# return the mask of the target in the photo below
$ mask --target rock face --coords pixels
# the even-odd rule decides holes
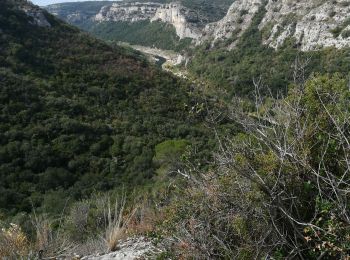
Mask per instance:
[[[262,0],[236,0],[231,6],[228,11],[226,16],[221,20],[217,22],[208,24],[205,28],[202,37],[201,36],[200,43],[206,40],[210,40],[214,43],[220,40],[225,40],[234,36],[237,38],[242,35],[245,30],[251,25],[251,21],[258,11],[262,4]],[[235,41],[231,44],[230,48],[234,48]]]
[[[165,4],[153,2],[132,2],[102,3],[93,10],[89,8],[82,8],[83,12],[76,9],[65,14],[64,19],[73,24],[88,20],[97,23],[108,21],[136,22],[145,20],[150,21],[161,21],[173,25],[180,39],[188,37],[196,40],[197,45],[207,41],[211,42],[213,47],[217,42],[224,41],[229,49],[233,49],[245,31],[252,25],[252,21],[257,22],[258,29],[262,32],[262,40],[264,44],[276,49],[283,45],[287,39],[293,39],[302,51],[308,51],[328,47],[344,48],[350,45],[350,0],[235,0],[227,12],[226,16],[217,22],[205,24],[203,17],[198,17],[198,12],[185,7],[180,3],[176,2]],[[53,5],[47,10],[62,17],[62,5]],[[31,14],[35,19],[36,23],[45,26],[45,20],[38,14]]]
[[[186,37],[196,39],[200,37],[201,31],[199,27],[198,28],[199,22],[198,15],[193,11],[188,10],[178,3],[170,3],[172,4],[163,5],[159,8],[154,16],[151,21],[159,20],[171,24],[175,27],[177,34],[181,39],[186,38]]]
[[[119,245],[120,249],[115,252],[103,255],[87,256],[80,259],[84,260],[124,260],[147,259],[156,259],[157,254],[161,253],[161,250],[155,247],[152,242],[143,237],[135,238],[130,238],[123,242]]]
[[[283,0],[276,2],[270,0],[266,7],[267,12],[263,20],[260,25],[260,30],[272,26],[271,34],[264,42],[272,47],[277,48],[284,42],[287,37],[293,37],[301,47],[302,51],[313,50],[322,47],[331,47],[342,48],[350,45],[350,39],[346,33],[350,28],[349,26],[350,2],[342,0],[335,1],[325,0],[312,1],[308,0],[296,1],[292,1]],[[338,29],[339,33],[336,32]]]
[[[163,4],[148,2],[150,3],[141,3],[137,2],[133,3],[115,3],[110,6],[103,6],[100,11],[93,19],[94,21],[99,22],[112,21],[135,22],[144,20],[155,21],[161,21],[172,25],[176,28],[176,32],[180,39],[187,38],[185,37],[196,39],[201,35],[201,31],[199,27],[199,21],[195,12],[189,10],[178,3]]]
[[[141,3],[135,2],[137,3],[115,3],[110,6],[106,6],[102,7],[100,11],[93,19],[98,22],[111,21],[135,22],[145,20],[150,20],[153,18],[157,11],[162,5],[158,3]]]
[[[56,16],[66,21],[71,24],[78,26],[87,22],[91,21],[96,15],[96,14],[100,12],[101,8],[108,6],[112,6],[113,2],[99,1],[98,2],[92,1],[85,2],[77,2],[65,3],[53,4],[45,7],[47,11]]]
[[[227,15],[221,20],[215,23],[209,24],[205,27],[203,34],[198,43],[208,40],[214,44],[218,41],[231,38],[232,42],[229,48],[234,48],[235,44],[239,38],[251,24],[253,17],[259,13],[263,15],[258,27],[263,36],[263,43],[277,49],[289,38],[293,38],[296,42],[302,51],[307,51],[321,48],[330,47],[342,48],[350,45],[350,2],[346,0],[300,0],[296,1],[288,0],[236,0],[229,9]]]
[[[51,27],[51,25],[47,20],[42,10],[31,5],[23,5],[18,7],[24,11],[27,15],[31,17],[32,19],[31,23],[38,26],[43,27]]]
[[[70,14],[67,15],[67,20],[71,21],[69,22],[74,24],[76,23],[79,23],[88,19],[88,16],[78,12]]]

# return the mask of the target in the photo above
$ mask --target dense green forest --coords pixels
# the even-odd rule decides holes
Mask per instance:
[[[305,78],[314,72],[325,73],[341,73],[346,77],[350,70],[350,48],[339,49],[331,48],[305,52],[300,51],[294,39],[290,38],[277,50],[262,44],[263,33],[258,27],[266,10],[263,6],[260,10],[254,18],[250,26],[238,40],[237,35],[233,34],[231,38],[220,41],[213,46],[208,42],[189,51],[193,58],[188,68],[195,76],[209,82],[211,86],[225,87],[231,95],[250,95],[254,89],[253,84],[253,78],[257,79],[261,77],[269,88],[275,92],[282,90],[285,94],[288,86],[294,80],[293,75],[294,67],[296,59],[304,62]],[[236,48],[232,50],[228,50],[228,46],[237,41]]]
[[[176,33],[175,28],[171,25],[161,22],[140,21],[138,22],[108,22],[96,23],[90,22],[89,24],[85,23],[82,27],[100,39],[108,41],[120,41],[138,45],[149,46],[167,50],[172,50],[179,51],[184,49],[190,45],[193,40],[189,38],[180,40]]]
[[[193,146],[203,147],[210,145],[206,139],[207,130],[201,126],[203,112],[191,113],[191,108],[201,101],[196,96],[191,94],[190,86],[153,67],[139,54],[120,47],[113,48],[62,22],[44,11],[44,15],[52,27],[38,27],[16,4],[20,2],[7,0],[1,3],[0,16],[1,35],[0,40],[0,98],[1,102],[0,189],[0,209],[2,213],[10,215],[20,211],[31,211],[32,206],[39,207],[48,212],[59,212],[67,201],[89,196],[94,191],[104,191],[120,186],[132,187],[149,184],[157,169],[153,163],[156,145],[167,140],[185,139]],[[203,159],[208,151],[201,149]]]
[[[198,15],[203,23],[208,23],[220,20],[222,18],[226,15],[227,11],[231,5],[234,1],[235,0],[217,0],[213,1],[207,0],[181,0],[177,2],[179,2],[184,6],[190,9],[195,11]],[[155,0],[154,2],[167,3],[174,2],[173,0]],[[137,1],[140,2],[150,2],[147,0],[140,0],[142,1]],[[134,2],[134,0],[127,0],[130,2]]]
[[[225,49],[236,39],[229,39],[214,46],[207,44],[188,50],[192,58],[188,68],[195,84],[179,79],[149,63],[142,54],[131,49],[109,45],[61,21],[24,0],[3,0],[0,10],[0,215],[0,259],[50,259],[60,257],[74,258],[122,250],[120,242],[129,237],[128,247],[133,246],[133,238],[152,243],[156,248],[154,256],[144,255],[152,259],[327,259],[350,259],[350,96],[349,85],[350,49],[328,49],[302,53],[291,39],[277,51],[262,45],[262,34],[257,27],[264,11],[262,7],[234,50]],[[35,18],[46,19],[50,26],[39,26]]]

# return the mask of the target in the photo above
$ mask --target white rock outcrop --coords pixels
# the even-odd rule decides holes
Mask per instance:
[[[198,18],[195,13],[190,11],[182,6],[181,4],[177,3],[170,3],[172,4],[163,5],[159,8],[157,10],[154,16],[150,21],[156,21],[158,20],[167,23],[171,24],[175,27],[177,35],[182,39],[186,37],[196,39],[201,35],[201,31],[198,27]]]
[[[262,32],[263,38],[263,43],[277,49],[289,38],[294,38],[296,42],[302,51],[306,51],[329,47],[341,48],[350,46],[350,1],[346,0],[251,0],[236,0],[230,8],[226,16],[221,20],[215,23],[209,24],[205,27],[203,34],[198,43],[208,40],[214,44],[218,41],[228,39],[232,41],[228,48],[233,48],[238,39],[251,24],[253,18],[261,8],[265,8],[262,21],[260,21],[259,28]]]
[[[41,9],[40,9],[28,4],[29,5],[26,5],[20,6],[20,9],[26,13],[26,14],[32,18],[32,19],[31,23],[38,26],[43,27],[51,27],[51,25],[46,18],[46,17]]]
[[[102,255],[86,256],[80,259],[85,260],[125,260],[148,259],[156,259],[156,255],[162,252],[162,251],[154,246],[152,242],[144,237],[137,237],[133,238],[130,238],[120,243],[118,251],[107,254]]]
[[[75,12],[75,13],[68,14],[66,19],[70,21],[71,23],[75,23],[83,21],[88,19],[88,16],[84,14],[79,12]]]
[[[134,3],[126,3],[122,2],[120,3],[115,3],[109,6],[103,6],[99,13],[94,16],[93,20],[98,22],[113,21],[134,22],[148,20],[152,22],[157,21],[161,21],[173,25],[175,28],[176,32],[180,39],[186,38],[186,37],[195,39],[199,38],[201,34],[201,30],[198,25],[198,19],[193,11],[187,9],[178,3],[163,4],[150,2],[146,3],[132,2]]]
[[[203,41],[210,40],[214,43],[221,40],[225,40],[234,37],[239,38],[243,33],[251,24],[253,18],[256,14],[261,6],[263,1],[261,0],[236,0],[231,6],[228,11],[225,17],[221,20],[217,22],[209,24],[204,28],[202,36],[199,41],[201,44]],[[229,48],[233,48],[235,44],[234,40]]]
[[[106,6],[102,7],[100,11],[93,19],[98,22],[109,21],[114,21],[135,22],[145,20],[150,20],[153,18],[157,11],[162,5],[158,3],[140,3],[136,2],[134,3],[115,3],[110,6]]]
[[[350,39],[342,32],[346,32],[350,27],[346,24],[350,17],[350,2],[342,0],[333,1],[329,0],[311,0],[288,1],[289,0],[274,1],[270,0],[266,7],[267,12],[259,27],[262,30],[272,26],[272,31],[268,38],[264,39],[264,43],[272,47],[277,48],[289,37],[293,37],[303,51],[315,50],[320,48],[331,47],[342,48],[350,45]],[[340,33],[335,33],[336,28]]]

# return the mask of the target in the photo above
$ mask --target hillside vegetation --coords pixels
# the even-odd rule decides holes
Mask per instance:
[[[70,258],[118,251],[126,238],[146,244],[155,252],[141,257],[155,259],[323,259],[350,259],[350,132],[349,49],[326,49],[310,52],[300,52],[294,41],[289,40],[277,51],[261,45],[261,33],[257,27],[265,11],[262,7],[233,50],[226,49],[234,39],[228,39],[214,46],[208,43],[189,51],[192,59],[188,69],[196,84],[175,78],[150,65],[142,55],[129,49],[110,46],[60,21],[23,0],[5,0],[0,11],[0,193],[0,259]]]
[[[190,45],[191,39],[181,39],[176,35],[175,28],[171,25],[159,22],[142,21],[130,22],[119,21],[97,22],[92,19],[100,10],[104,6],[108,6],[113,4],[113,2],[100,1],[96,2],[91,2],[73,3],[65,3],[50,5],[46,7],[47,10],[57,15],[57,16],[103,40],[114,41],[121,41],[133,44],[155,47],[167,50],[174,50],[179,51],[184,49]],[[210,22],[216,21],[222,18],[226,13],[233,0],[221,0],[217,1],[199,0],[191,1],[184,0],[180,1],[182,5],[194,11],[198,17],[202,26]],[[175,2],[170,0],[140,1],[135,1],[131,0],[123,2],[149,2],[168,3]]]
[[[176,2],[181,2],[182,5],[197,12],[199,16],[203,18],[205,23],[216,21],[222,18],[226,13],[229,7],[233,2],[233,0],[218,0],[214,1],[202,0],[182,0]],[[86,1],[84,2],[73,2],[50,5],[46,7],[50,10],[56,10],[60,18],[61,17],[66,17],[67,15],[79,12],[90,17],[98,13],[103,6],[111,5],[115,2],[111,1]],[[124,2],[143,2],[170,3],[176,1],[168,0],[153,0],[155,1],[141,0],[136,1],[134,0],[124,0]]]
[[[226,15],[227,11],[231,5],[234,1],[235,0],[217,0],[213,1],[207,0],[182,0],[178,1],[168,0],[156,0],[150,2],[154,2],[167,3],[175,2],[179,2],[184,6],[195,11],[202,19],[201,19],[205,24],[208,23],[220,20],[220,19]],[[137,2],[149,2],[151,1],[145,0],[141,0]],[[126,1],[133,2],[135,1],[134,0],[128,0]]]
[[[155,175],[155,167],[152,162],[155,153],[154,146],[166,140],[185,139],[195,146],[201,147],[206,130],[201,127],[201,114],[190,113],[190,109],[197,101],[185,84],[149,65],[144,58],[126,49],[120,48],[113,48],[61,22],[44,11],[44,15],[52,27],[39,27],[16,5],[22,1],[7,0],[1,4],[0,15],[0,27],[2,32],[0,39],[0,98],[1,102],[0,189],[2,195],[0,199],[0,211],[8,216],[21,211],[29,212],[34,207],[42,207],[43,211],[60,213],[66,202],[89,196],[94,191],[106,191],[114,187],[144,185]]]
[[[166,50],[173,50],[178,51],[182,50],[190,45],[192,40],[188,38],[180,40],[176,33],[175,28],[171,25],[161,22],[138,21],[133,23],[125,22],[104,22],[96,24],[90,23],[90,25],[83,25],[93,35],[103,40],[111,42],[119,41],[131,44],[154,47]]]
[[[219,138],[220,148],[216,155],[216,168],[199,175],[192,175],[188,183],[187,189],[178,189],[173,201],[165,210],[166,218],[159,223],[165,223],[162,227],[166,234],[176,238],[177,243],[171,248],[175,257],[208,259],[348,259],[350,255],[350,223],[349,190],[350,148],[349,143],[350,95],[348,83],[340,74],[330,75],[314,75],[304,82],[302,74],[294,71],[300,81],[289,87],[287,96],[276,101],[267,95],[261,95],[266,87],[256,82],[256,99],[254,108],[249,110],[241,99],[235,98],[231,108],[232,112],[230,118],[244,127],[244,133],[237,135],[228,135],[223,139]]]
[[[188,67],[190,72],[196,77],[208,82],[213,86],[223,87],[232,95],[250,95],[254,89],[253,84],[253,78],[257,79],[261,77],[266,85],[270,87],[273,92],[283,91],[286,94],[286,86],[292,82],[294,78],[294,64],[296,57],[304,61],[304,68],[305,77],[310,76],[313,72],[326,73],[340,73],[344,76],[348,75],[350,68],[350,48],[344,48],[340,49],[332,48],[328,48],[312,51],[301,52],[295,38],[288,38],[283,45],[276,50],[263,44],[264,30],[259,30],[259,25],[264,17],[266,10],[265,6],[261,6],[257,14],[253,17],[252,22],[249,27],[241,36],[237,36],[239,32],[234,33],[230,38],[221,40],[213,46],[211,42],[205,42],[194,50],[190,50],[190,54],[193,58]],[[233,49],[229,49],[229,45],[237,41]]]

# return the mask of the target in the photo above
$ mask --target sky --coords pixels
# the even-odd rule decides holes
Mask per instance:
[[[51,4],[67,2],[73,2],[86,1],[90,1],[88,0],[30,0],[35,4],[41,6],[43,6]],[[95,1],[97,0],[93,0]]]

